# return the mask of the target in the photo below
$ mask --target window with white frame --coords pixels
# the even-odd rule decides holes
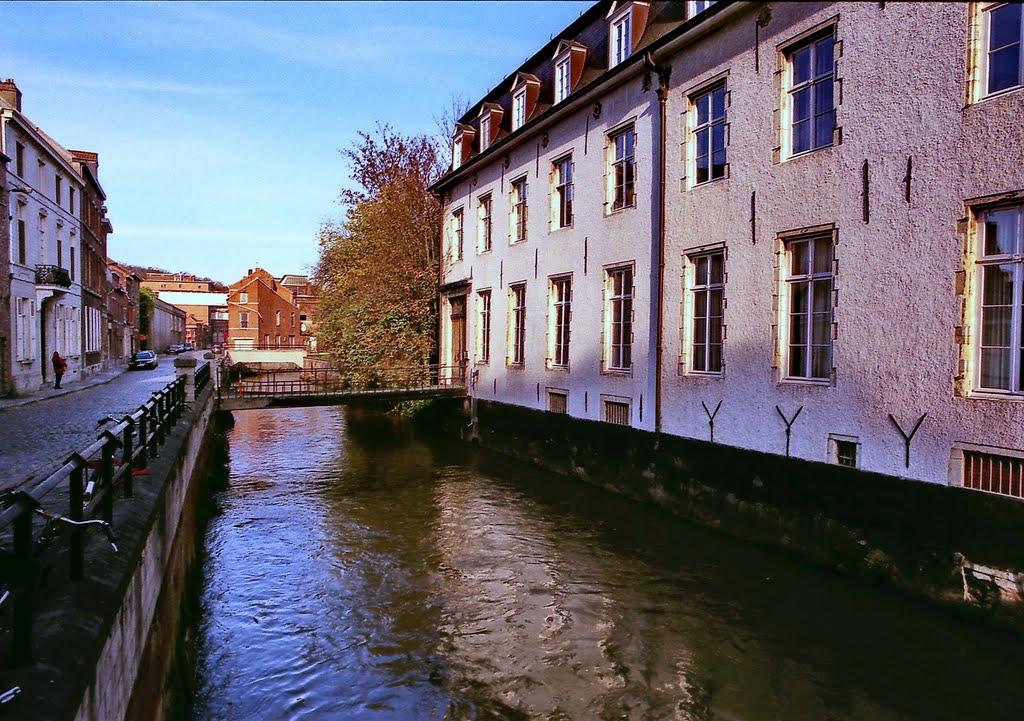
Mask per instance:
[[[248,293],[243,291],[239,293],[239,303],[243,303],[244,304],[249,302],[248,299]]]
[[[610,152],[610,170],[609,174],[610,188],[610,203],[612,212],[636,205],[635,190],[635,157],[634,153],[635,135],[634,126],[631,124],[625,128],[617,131],[609,136]]]
[[[478,218],[477,247],[478,253],[489,252],[492,248],[493,223],[492,212],[492,195],[489,193],[478,197]]]
[[[834,60],[835,28],[831,27],[826,31],[801,42],[785,50],[787,66],[786,81],[788,101],[788,134],[789,155],[796,155],[832,145],[836,123],[835,104],[835,64]]]
[[[491,114],[488,112],[481,116],[479,121],[480,127],[480,151],[482,152],[489,147],[491,139]]]
[[[726,156],[727,134],[726,111],[726,83],[720,83],[691,97],[693,132],[694,183],[699,184],[725,177],[726,173]]]
[[[630,371],[632,366],[633,274],[632,265],[607,269],[606,274],[606,338],[605,347],[606,371]]]
[[[688,6],[688,17],[692,17],[706,10],[715,4],[715,0],[688,0],[687,4]]]
[[[829,380],[831,376],[832,349],[833,238],[831,234],[785,241],[786,273],[787,370],[786,375],[790,379],[813,380]]]
[[[978,301],[978,369],[976,386],[978,390],[1024,394],[1024,271],[1024,206],[1012,206],[985,211],[979,215],[978,247],[976,257],[977,276],[980,290]]]
[[[513,93],[512,103],[513,105],[512,130],[515,130],[525,125],[526,119],[527,89],[525,84],[518,89]]]
[[[571,68],[570,53],[567,49],[562,55],[558,56],[555,60],[555,84],[554,89],[555,103],[560,102],[568,97],[570,93],[571,75]]]
[[[477,296],[476,352],[477,362],[483,364],[489,363],[490,357],[491,317],[491,289],[478,291]]]
[[[460,136],[456,136],[453,140],[452,145],[452,165],[453,169],[458,168],[462,162],[462,140]]]
[[[829,449],[829,460],[838,465],[855,468],[858,467],[858,452],[859,442],[857,437],[830,433],[828,437]]]
[[[34,359],[35,321],[34,323],[35,309],[34,301],[27,298],[18,298],[16,303],[17,311],[17,341],[18,355],[17,360],[26,362]]]
[[[275,311],[275,323],[276,327],[281,325],[281,315],[280,311]]]
[[[569,364],[570,333],[572,290],[572,276],[560,276],[549,279],[549,342],[548,355],[550,367],[567,368]]]
[[[1022,38],[1024,38],[1024,7],[1019,3],[994,4],[983,11],[984,25],[984,52],[982,60],[984,79],[983,88],[986,96],[1024,85],[1024,62],[1022,62]]]
[[[527,240],[527,181],[525,176],[511,182],[510,205],[511,209],[510,218],[510,235],[512,244]]]
[[[721,373],[723,366],[724,270],[724,249],[690,257],[691,281],[690,347],[691,353],[689,368],[694,373]]]
[[[612,18],[610,25],[609,53],[610,51],[609,67],[615,67],[627,59],[632,51],[632,7],[627,7],[623,12]]]
[[[555,228],[564,228],[572,226],[573,222],[573,160],[571,154],[554,162],[555,202]]]
[[[451,221],[451,229],[449,254],[452,259],[456,261],[463,259],[464,239],[464,213],[462,207],[453,211]]]
[[[508,364],[520,366],[525,363],[526,302],[526,283],[518,283],[509,285],[509,331]]]

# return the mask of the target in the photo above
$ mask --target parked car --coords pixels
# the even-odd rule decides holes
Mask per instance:
[[[193,343],[189,342],[185,342],[182,346],[182,351],[185,352],[194,351],[195,349]]]
[[[159,362],[156,352],[151,350],[145,350],[134,353],[129,362],[129,370],[136,369],[156,369]]]
[[[183,352],[184,347],[180,344],[172,344],[168,345],[165,352],[168,354],[175,355]]]

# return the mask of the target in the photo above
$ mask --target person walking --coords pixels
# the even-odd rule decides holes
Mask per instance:
[[[60,356],[59,352],[54,351],[52,358],[52,364],[55,376],[55,382],[54,389],[61,389],[61,380],[63,375],[67,368],[67,363],[65,359]]]

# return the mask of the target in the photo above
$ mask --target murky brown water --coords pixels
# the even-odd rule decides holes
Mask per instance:
[[[1020,689],[1024,660],[1019,644],[949,619],[930,607],[892,598],[574,483],[503,460],[474,456],[466,447],[437,449],[373,423],[349,422],[340,408],[240,412],[231,435],[231,481],[208,528],[198,643],[196,721],[275,719],[661,719],[771,721],[864,720],[978,721],[1020,718]]]

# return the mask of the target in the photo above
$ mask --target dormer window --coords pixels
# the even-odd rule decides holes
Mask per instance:
[[[524,85],[513,94],[513,130],[517,129],[525,124],[526,120],[526,86]]]
[[[452,153],[452,169],[457,168],[469,158],[471,146],[473,140],[475,136],[475,130],[470,126],[462,124],[457,124],[453,134]]]
[[[487,150],[495,141],[503,113],[501,106],[496,103],[487,102],[482,105],[478,118],[478,124],[480,135],[480,142],[479,144],[480,152]]]
[[[518,73],[512,88],[512,131],[516,130],[526,124],[533,114],[536,107],[540,85],[540,81],[536,76],[524,73]]]
[[[554,65],[554,100],[556,104],[566,99],[574,90],[582,75],[586,56],[586,47],[574,41],[563,40],[559,44],[553,59]]]
[[[489,113],[480,118],[480,150],[482,152],[488,148],[490,144],[491,132],[491,118]]]
[[[458,123],[455,127],[455,131],[452,135],[452,170],[454,170],[464,163],[469,159],[470,148],[473,143],[473,138],[477,132],[469,125],[465,125]]]
[[[568,52],[555,62],[555,103],[560,102],[569,96],[570,76],[570,62]]]
[[[609,23],[609,68],[617,66],[623,62],[632,54],[642,35],[646,26],[649,9],[649,2],[613,3],[608,15]]]
[[[715,4],[715,0],[688,0],[688,17],[692,18],[696,15],[706,10]]]
[[[613,67],[621,63],[628,57],[632,50],[631,35],[631,13],[627,12],[612,21],[611,54],[610,66]]]

